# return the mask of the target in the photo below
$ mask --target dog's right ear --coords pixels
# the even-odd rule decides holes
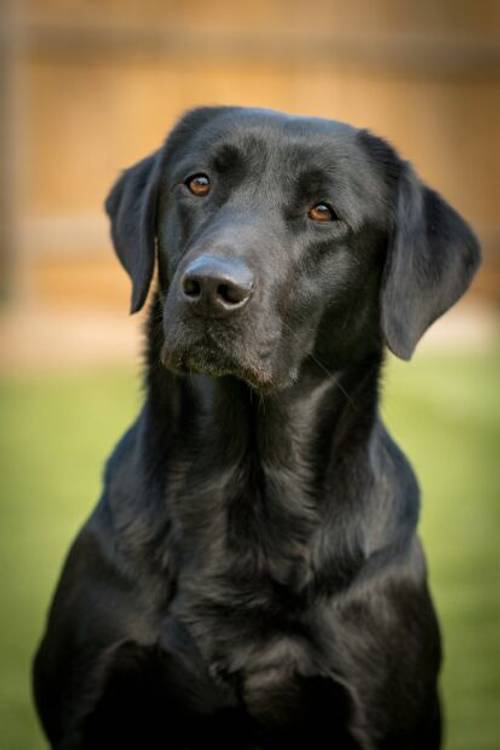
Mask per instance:
[[[111,222],[111,233],[114,246],[119,259],[132,281],[131,313],[135,313],[142,308],[147,296],[154,270],[156,235],[157,201],[161,170],[161,151],[157,151],[124,171],[113,187],[106,200],[105,207]]]

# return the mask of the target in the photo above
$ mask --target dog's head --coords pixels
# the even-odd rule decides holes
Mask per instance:
[[[283,388],[295,381],[306,362],[314,361],[335,369],[362,358],[385,342],[396,355],[408,360],[424,330],[465,292],[479,263],[478,243],[467,224],[437,193],[425,186],[387,143],[367,132],[338,122],[291,116],[271,111],[228,107],[194,109],[179,122],[161,149],[124,172],[106,201],[116,252],[132,280],[132,313],[143,307],[157,260],[163,312],[163,364],[178,371],[201,371],[212,375],[233,374],[262,389]]]

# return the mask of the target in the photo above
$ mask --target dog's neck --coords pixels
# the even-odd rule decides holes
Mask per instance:
[[[204,535],[234,553],[233,572],[236,576],[254,575],[272,566],[274,578],[284,583],[299,575],[309,553],[311,537],[331,518],[331,509],[325,506],[335,489],[359,463],[367,461],[368,444],[376,419],[377,388],[380,358],[373,357],[349,371],[331,373],[313,361],[305,364],[300,380],[288,389],[272,394],[261,395],[236,377],[211,378],[200,375],[181,376],[168,372],[159,362],[161,331],[155,330],[148,340],[154,344],[148,353],[147,394],[143,426],[144,454],[158,456],[158,481],[166,483],[167,503],[181,537],[191,536],[194,548],[205,549]],[[169,466],[176,466],[174,476]]]

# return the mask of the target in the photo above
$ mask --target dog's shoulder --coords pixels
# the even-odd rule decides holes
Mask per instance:
[[[119,439],[108,458],[105,464],[103,475],[103,484],[106,489],[117,479],[119,474],[130,464],[137,441],[138,436],[140,429],[140,416],[130,426]]]
[[[395,440],[382,420],[377,420],[374,431],[374,438],[371,443],[371,458],[375,476],[381,480],[387,489],[399,502],[417,509],[420,501],[420,487],[414,470],[410,460]]]

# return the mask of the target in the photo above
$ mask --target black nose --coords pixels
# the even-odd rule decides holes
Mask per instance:
[[[218,316],[226,315],[241,308],[248,302],[254,287],[254,278],[251,271],[244,262],[236,258],[222,258],[215,256],[205,255],[197,258],[190,263],[181,278],[181,288],[184,299],[193,306],[193,310],[202,314]]]

